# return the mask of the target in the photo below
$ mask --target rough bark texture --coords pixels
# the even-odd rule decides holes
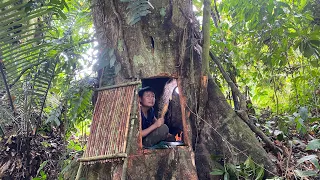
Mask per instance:
[[[267,169],[274,171],[274,166],[248,126],[236,115],[215,83],[213,79],[209,79],[208,88],[208,103],[203,108],[205,112],[205,118],[197,118],[196,113],[199,109],[199,98],[201,74],[201,47],[198,43],[199,39],[198,25],[192,11],[192,5],[190,0],[149,0],[154,8],[151,12],[139,22],[132,26],[125,22],[128,3],[123,3],[118,0],[93,0],[93,15],[99,43],[102,47],[114,48],[117,58],[116,65],[121,64],[121,72],[112,76],[107,73],[104,77],[112,80],[108,82],[121,83],[128,82],[137,79],[168,76],[178,78],[179,89],[182,94],[180,101],[183,109],[182,116],[186,118],[184,133],[188,147],[178,147],[171,149],[154,151],[150,150],[146,151],[141,148],[140,123],[137,118],[132,120],[132,139],[129,145],[126,173],[126,179],[197,179],[194,175],[196,170],[199,179],[213,179],[209,174],[214,167],[215,162],[211,159],[211,155],[223,155],[227,162],[239,163],[247,158],[244,154],[252,156],[255,161],[264,164]],[[113,179],[119,179],[121,172],[122,162],[90,166],[84,168],[88,179],[95,179],[99,177],[109,177]],[[227,144],[228,140],[232,145]]]

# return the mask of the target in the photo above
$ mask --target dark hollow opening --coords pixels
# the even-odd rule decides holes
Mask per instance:
[[[183,128],[182,121],[181,108],[180,99],[177,87],[175,87],[170,98],[169,103],[168,109],[165,115],[165,124],[169,127],[169,131],[171,135],[177,136],[181,138],[182,139],[178,141],[183,141]],[[155,97],[156,99],[154,107],[156,117],[159,118],[160,114],[159,111],[160,101],[162,96],[166,96],[164,89],[167,82],[171,80],[171,78],[165,77],[161,78],[145,79],[142,79],[142,87],[144,87],[148,86],[153,88],[155,92]]]

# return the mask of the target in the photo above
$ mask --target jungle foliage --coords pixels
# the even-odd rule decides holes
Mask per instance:
[[[236,85],[246,97],[247,106],[255,124],[281,148],[286,152],[280,157],[276,157],[276,163],[279,168],[279,176],[286,178],[319,176],[319,158],[316,154],[320,147],[320,73],[319,69],[320,65],[320,1],[257,0],[253,1],[241,0],[229,0],[217,1],[211,2],[210,50],[217,57]],[[116,59],[112,49],[106,54],[99,54],[100,46],[95,43],[94,37],[95,33],[91,13],[91,2],[86,0],[33,0],[27,1],[9,0],[0,2],[0,129],[0,134],[7,142],[10,136],[18,136],[23,139],[31,134],[40,134],[45,135],[53,131],[61,134],[66,146],[59,168],[61,178],[67,173],[72,164],[74,157],[84,149],[93,110],[92,96],[94,88],[98,86],[97,71],[113,67],[117,73],[120,67],[114,67]],[[234,176],[248,178],[262,178],[263,172],[260,167],[254,164],[250,158],[241,165],[225,165],[212,171],[212,175]],[[139,23],[142,18],[152,12],[152,1],[138,0],[118,0],[127,4],[127,25]],[[215,78],[230,104],[237,110],[237,100],[232,97],[233,93],[214,62],[210,60],[210,72]],[[47,159],[41,159],[36,175],[40,179],[46,179]],[[195,14],[201,21],[203,1],[193,0]],[[48,147],[53,146],[41,142],[41,146]],[[293,152],[299,154],[291,158]]]

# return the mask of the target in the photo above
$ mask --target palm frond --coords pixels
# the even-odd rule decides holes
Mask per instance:
[[[26,3],[22,3],[18,0],[11,0],[0,4],[0,61],[1,65],[0,88],[0,98],[7,98],[5,102],[9,99],[10,105],[17,113],[15,114],[7,108],[7,103],[2,103],[0,106],[1,112],[11,113],[11,121],[18,118],[21,122],[17,123],[24,129],[25,124],[29,123],[34,126],[36,124],[35,119],[40,120],[47,95],[51,85],[52,80],[54,76],[56,66],[58,62],[58,51],[52,54],[52,49],[60,49],[53,46],[54,37],[50,36],[51,32],[56,31],[48,24],[53,14],[64,16],[61,10],[66,5],[59,5],[59,1],[56,3],[38,4],[32,1]]]

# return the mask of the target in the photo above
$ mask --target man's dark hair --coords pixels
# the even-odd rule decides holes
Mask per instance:
[[[154,93],[155,95],[155,91],[153,90],[154,89],[148,86],[141,88],[138,93],[139,97],[142,97],[144,93],[150,91]]]

